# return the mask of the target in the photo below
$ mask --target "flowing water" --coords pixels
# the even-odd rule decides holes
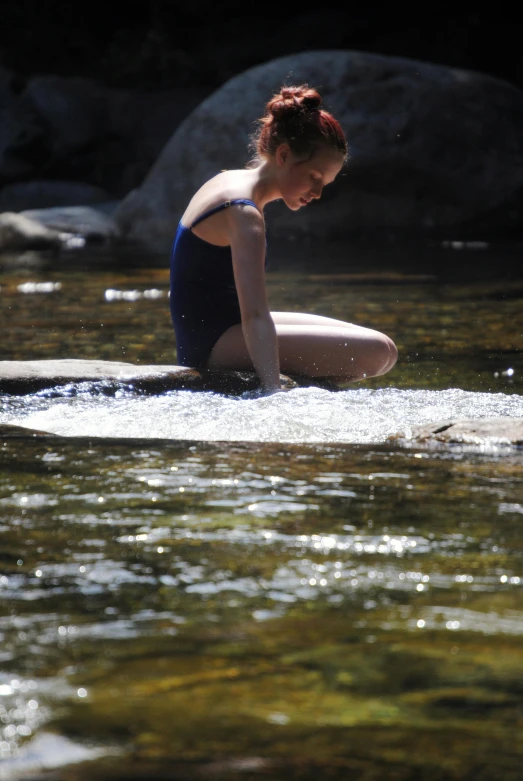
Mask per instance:
[[[67,436],[82,436],[108,438],[187,439],[211,441],[242,441],[296,443],[378,443],[402,431],[408,435],[412,425],[442,421],[449,418],[523,417],[523,396],[515,394],[468,392],[453,388],[444,391],[383,389],[360,389],[335,392],[313,388],[298,388],[285,394],[256,399],[228,398],[218,394],[186,391],[169,392],[154,398],[140,396],[130,391],[118,390],[116,399],[109,401],[103,387],[85,385],[72,388],[66,387],[24,398],[23,402],[10,399],[4,402],[5,411],[0,414],[0,423],[7,423]]]
[[[313,256],[297,261],[275,258],[269,291],[273,308],[316,312],[373,326],[390,334],[399,346],[400,361],[391,374],[341,392],[302,387],[280,396],[258,399],[184,392],[145,396],[124,385],[111,393],[100,384],[63,387],[25,397],[0,397],[0,716],[0,779],[41,778],[43,769],[53,770],[52,778],[303,779],[520,781],[523,756],[520,734],[523,709],[522,594],[523,453],[507,447],[428,449],[398,446],[387,437],[420,422],[460,417],[523,417],[523,287],[518,248],[457,247],[380,251],[361,248],[350,262],[342,257],[325,270]],[[2,359],[97,358],[145,363],[174,363],[174,343],[168,318],[166,269],[156,257],[129,264],[125,258],[71,256],[66,263],[32,255],[6,260],[0,278]]]

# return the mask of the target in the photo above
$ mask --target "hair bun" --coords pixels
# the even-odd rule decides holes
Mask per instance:
[[[276,120],[289,119],[293,116],[318,110],[323,100],[317,91],[305,84],[306,85],[282,87],[281,92],[273,96],[267,105],[267,114],[272,115]]]
[[[259,129],[251,139],[258,161],[272,157],[281,144],[287,144],[295,156],[311,158],[321,146],[331,147],[341,153],[345,159],[347,152],[347,142],[341,125],[329,112],[322,108],[322,99],[319,93],[307,84],[285,85],[266,104],[265,113],[258,121]]]

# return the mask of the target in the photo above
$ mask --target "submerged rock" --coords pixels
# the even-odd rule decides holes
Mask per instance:
[[[478,445],[506,445],[523,446],[523,418],[487,418],[474,420],[470,419],[441,421],[437,423],[416,425],[407,431],[394,435],[388,439],[397,440],[409,443],[432,443]]]
[[[326,105],[340,119],[349,140],[350,160],[346,171],[320,200],[293,214],[282,205],[270,205],[269,231],[281,236],[327,237],[351,231],[393,230],[403,232],[423,232],[469,224],[474,231],[519,226],[523,207],[523,93],[508,83],[483,74],[412,60],[354,51],[308,51],[280,58],[249,69],[228,81],[206,100],[179,126],[140,188],[130,193],[115,213],[124,235],[157,250],[167,250],[176,224],[196,189],[222,169],[243,167],[249,159],[248,142],[266,101],[284,82],[319,84]]]

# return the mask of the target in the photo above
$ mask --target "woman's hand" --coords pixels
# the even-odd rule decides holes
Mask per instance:
[[[282,387],[277,387],[279,388],[265,389],[261,389],[261,395],[266,396],[274,395],[276,394],[285,392],[290,389]]]
[[[298,385],[295,381],[288,377],[284,375],[280,375],[280,383],[277,385],[273,385],[265,387],[265,389],[262,385],[261,391],[262,395],[271,395],[275,393],[280,393],[287,392],[292,389],[298,387]]]
[[[289,391],[292,388],[284,387],[270,388],[266,389],[259,387],[258,389],[246,391],[241,394],[240,398],[245,399],[255,399],[270,396]]]

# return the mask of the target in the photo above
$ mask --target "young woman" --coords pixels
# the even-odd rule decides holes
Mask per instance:
[[[177,342],[178,362],[183,365],[212,369],[254,369],[259,375],[262,391],[270,394],[281,390],[280,373],[329,378],[332,382],[343,383],[383,374],[392,368],[397,358],[397,350],[390,338],[374,330],[319,315],[270,311],[265,284],[265,231],[263,208],[271,201],[281,198],[291,211],[303,208],[313,199],[320,198],[323,188],[335,179],[347,157],[347,145],[341,126],[331,114],[321,108],[321,96],[313,89],[304,85],[284,88],[268,102],[255,141],[257,157],[254,167],[222,172],[204,184],[194,195],[180,221],[172,249],[170,307]]]

